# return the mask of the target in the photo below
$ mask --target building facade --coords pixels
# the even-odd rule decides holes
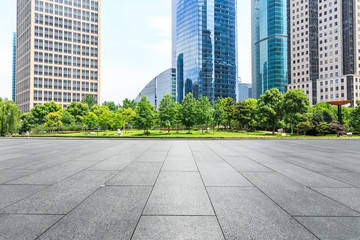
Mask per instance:
[[[176,65],[177,73],[177,101],[182,102],[183,98],[189,93],[193,93],[194,97],[205,96],[213,101],[217,98],[224,98],[229,97],[236,98],[237,62],[237,10],[237,0],[173,0],[173,15],[173,65]]]
[[[17,0],[17,48],[16,71],[16,102],[22,112],[27,112],[36,105],[52,101],[66,108],[71,102],[78,102],[91,93],[100,103],[100,12],[101,4],[100,0]]]
[[[168,93],[171,94],[172,98],[176,101],[176,69],[172,68],[163,72],[149,82],[139,94],[135,100],[137,102],[139,102],[144,94],[153,106],[154,105],[155,109],[158,109],[160,102],[164,96]]]
[[[16,33],[13,33],[13,53],[12,70],[12,101],[16,102],[15,101],[15,86],[16,70]]]
[[[308,49],[302,49],[298,50],[297,47],[293,47],[293,54],[302,55],[297,60],[293,59],[291,68],[293,72],[289,81],[288,89],[298,88],[307,93],[313,105],[319,102],[324,102],[344,100],[349,100],[353,101],[352,106],[356,105],[356,100],[360,99],[360,7],[360,3],[356,0],[339,0],[303,1],[291,0],[291,10],[292,17],[291,22],[293,34],[291,39],[293,46],[300,40],[298,36],[309,35],[303,39],[305,47],[309,45]],[[304,22],[303,26],[304,30],[298,29],[297,21]],[[297,71],[299,67],[305,69],[305,71]],[[304,56],[304,64],[298,64],[299,60],[303,61]]]
[[[285,86],[288,81],[288,49],[287,0],[252,0],[252,61],[253,97],[257,99],[268,89],[277,88],[284,93],[285,91]]]
[[[247,83],[243,83],[240,78],[237,83],[237,101],[241,101],[248,100],[250,98],[252,98],[252,84]]]

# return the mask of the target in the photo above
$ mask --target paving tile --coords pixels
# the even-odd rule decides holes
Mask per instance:
[[[126,167],[137,158],[133,156],[123,156],[119,155],[115,156],[114,156],[106,160],[96,164],[88,169],[89,170],[118,170],[118,171],[122,170]]]
[[[265,163],[266,166],[302,184],[306,186],[313,187],[350,187],[349,185],[333,179],[325,176],[323,175],[300,167],[289,163]]]
[[[356,240],[360,239],[360,217],[297,217],[300,222],[320,239],[329,240]]]
[[[64,216],[58,215],[14,215],[0,214],[0,240],[26,240],[35,239],[55,223]]]
[[[301,216],[350,216],[359,215],[358,213],[306,187],[288,178],[277,173],[244,173],[245,177],[262,191],[269,197],[289,213],[292,215]]]
[[[290,239],[294,240],[317,239],[313,235],[267,197],[258,190],[254,188],[217,188],[210,187],[208,190],[221,226],[227,240],[240,239]]]
[[[252,184],[247,181],[240,173],[233,169],[230,165],[225,162],[218,163],[210,162],[199,162],[198,164],[199,170],[204,182],[205,186],[252,186]]]
[[[147,151],[136,160],[137,161],[142,161],[140,162],[149,161],[155,161],[164,162],[166,157],[168,153],[169,152],[159,151]]]
[[[202,217],[194,216],[142,216],[132,239],[133,240],[185,240],[219,240],[224,239],[222,232],[215,216],[200,216]]]
[[[26,170],[12,170],[6,169],[8,170],[0,170],[0,184],[4,184],[4,183],[17,179],[35,172],[36,171]]]
[[[201,180],[199,173],[195,172],[162,172],[159,177],[143,214],[150,215],[214,215],[214,213],[204,186]]]
[[[153,161],[145,162],[140,162],[136,161],[132,163],[127,167],[123,170],[116,176],[105,185],[141,185],[150,186],[154,185],[163,164],[162,162]]]
[[[348,207],[355,210],[359,213],[359,217],[360,215],[360,189],[358,188],[316,188],[313,190],[315,190],[328,197],[335,200]]]
[[[20,200],[38,192],[44,189],[47,186],[31,185],[0,185],[0,209],[1,209],[10,205]]]
[[[272,170],[252,160],[247,157],[243,156],[244,157],[224,157],[224,160],[235,169],[240,172],[254,172],[252,171],[259,172],[271,172]]]
[[[324,173],[324,175],[328,176],[335,179],[353,186],[358,187],[360,188],[360,173]]]
[[[89,167],[95,163],[90,162],[80,161],[72,161],[47,169],[43,170],[27,176],[25,177],[20,178],[14,181],[10,182],[12,184],[54,184],[83,170]]]
[[[193,152],[194,157],[197,163],[198,162],[224,162],[224,161],[220,156],[208,149],[208,151],[206,152]]]
[[[140,218],[142,211],[150,193],[152,187],[133,187],[117,186],[115,187],[106,187],[102,188],[89,198],[50,229],[42,235],[39,239],[43,239],[61,240],[65,239],[88,240],[94,239],[111,240],[115,239],[124,240],[130,239]]]
[[[197,167],[194,160],[190,161],[176,161],[166,160],[162,169],[162,171],[175,172],[194,172],[198,171]]]
[[[92,171],[84,171],[56,184],[51,186],[44,190],[12,205],[1,211],[6,213],[49,214],[66,214],[97,190],[106,182],[118,172],[102,171],[98,172]]]

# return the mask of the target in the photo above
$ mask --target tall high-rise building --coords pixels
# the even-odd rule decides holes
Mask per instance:
[[[277,88],[284,93],[285,91],[285,86],[288,81],[288,58],[287,7],[287,0],[252,0],[252,61],[253,97],[257,99],[268,89]]]
[[[22,112],[28,112],[35,105],[53,101],[66,107],[72,102],[79,102],[88,94],[93,95],[100,102],[100,0],[17,0],[17,49],[16,72],[16,102]]]
[[[237,63],[237,0],[173,0],[173,13],[177,15],[173,17],[173,39],[173,48],[173,65],[176,65],[177,73],[177,101],[181,102],[186,94],[191,92],[196,97],[202,95],[208,97],[212,102],[217,98],[236,97]]]
[[[360,100],[360,29],[360,3],[356,0],[318,1],[312,0],[304,1],[290,0],[290,33],[291,54],[290,69],[292,72],[289,82],[288,89],[298,88],[307,93],[312,103],[347,100],[353,101],[352,105],[356,105],[356,100]]]
[[[16,102],[15,101],[15,86],[16,70],[16,33],[13,33],[13,53],[12,70],[12,101]]]
[[[240,101],[249,100],[247,99],[252,98],[252,84],[247,83],[243,83],[241,79],[240,78],[237,82],[237,101]]]
[[[176,69],[172,68],[163,72],[149,82],[139,94],[135,100],[137,102],[139,102],[144,94],[153,106],[154,105],[155,109],[158,109],[160,102],[166,94],[170,94],[175,101],[176,97]]]

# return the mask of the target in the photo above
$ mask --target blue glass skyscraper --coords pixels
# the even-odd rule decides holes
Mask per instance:
[[[219,97],[222,98],[231,97],[236,99],[237,61],[237,37],[236,14],[236,0],[173,0],[173,15],[173,42],[173,67],[177,67],[177,99],[180,103],[186,95],[191,92],[196,97],[202,95],[207,97],[212,101]]]
[[[285,91],[285,86],[288,81],[288,41],[287,0],[252,0],[252,68],[253,90],[253,98],[259,98],[267,89],[277,88],[284,93]]]
[[[12,71],[12,99],[15,103],[15,86],[16,70],[16,33],[13,33],[13,54]]]

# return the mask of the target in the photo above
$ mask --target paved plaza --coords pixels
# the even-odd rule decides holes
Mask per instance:
[[[26,240],[37,239],[85,240],[94,239],[176,240],[267,239],[335,239],[360,239],[360,140],[241,140],[237,141],[159,140],[74,140],[24,139],[0,139],[0,239]]]

